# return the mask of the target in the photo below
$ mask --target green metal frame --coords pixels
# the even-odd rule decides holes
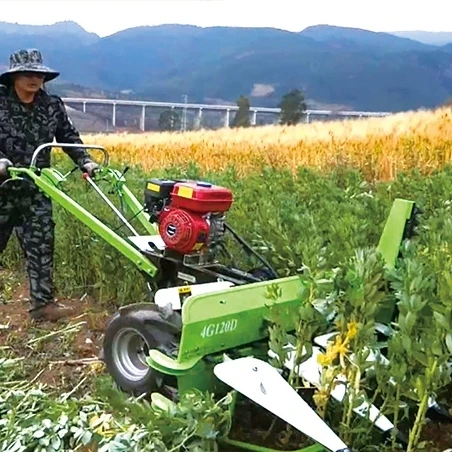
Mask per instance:
[[[152,278],[156,275],[157,269],[128,239],[122,237],[108,227],[64,192],[62,185],[68,178],[54,168],[35,169],[27,168],[10,168],[11,179],[15,180],[26,179],[33,181],[42,192],[72,214],[89,228],[121,253],[141,270]],[[149,234],[154,235],[158,234],[156,227],[149,222],[149,216],[142,209],[142,205],[125,184],[125,178],[119,171],[109,168],[102,168],[96,176],[96,180],[100,178],[109,182],[113,191],[124,199],[125,203],[132,213]]]
[[[187,298],[182,307],[182,335],[177,358],[173,359],[156,350],[151,350],[148,359],[148,365],[165,374],[177,376],[178,390],[182,393],[194,388],[215,393],[228,391],[214,375],[212,368],[224,359],[223,352],[235,353],[241,356],[253,355],[266,359],[268,349],[263,341],[268,335],[268,319],[276,320],[287,331],[294,331],[299,306],[301,302],[302,280],[297,276],[251,284]],[[32,168],[10,168],[11,179],[30,179],[45,194],[69,212],[121,253],[141,270],[152,278],[156,275],[157,269],[129,240],[118,235],[65,193],[62,186],[68,177],[53,168],[40,169]],[[396,198],[393,205],[380,239],[378,247],[390,269],[395,265],[407,222],[413,214],[414,202]],[[116,194],[122,197],[132,213],[150,235],[158,234],[157,228],[149,222],[149,216],[142,211],[142,205],[126,186],[124,175],[114,169],[103,167],[95,178],[107,180]],[[224,442],[242,449],[263,452],[273,452],[275,450],[225,438]],[[166,410],[172,402],[156,392],[152,396],[153,408]],[[275,301],[270,301],[266,295],[270,286],[276,284],[280,290],[280,297]],[[313,445],[294,452],[320,452],[325,450],[321,445]],[[389,306],[380,314],[383,321],[389,321],[395,306]]]

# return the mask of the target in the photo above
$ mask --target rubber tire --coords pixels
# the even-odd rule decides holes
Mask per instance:
[[[144,377],[138,380],[131,380],[122,374],[115,362],[112,349],[115,337],[125,329],[133,328],[139,333],[147,344],[148,350],[153,349],[157,349],[166,354],[177,351],[179,340],[173,332],[169,331],[162,318],[162,326],[158,326],[158,321],[154,320],[152,324],[146,324],[139,312],[134,312],[123,315],[116,313],[114,314],[106,329],[103,344],[103,360],[109,373],[117,385],[123,392],[128,393],[134,396],[138,396],[155,392],[159,392],[171,398],[172,392],[165,392],[164,385],[166,385],[177,388],[177,378],[162,374],[150,368]]]

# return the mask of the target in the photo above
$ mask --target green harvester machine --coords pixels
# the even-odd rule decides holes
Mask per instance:
[[[29,168],[10,168],[10,178],[0,186],[0,190],[9,184],[26,183],[34,185],[118,251],[140,270],[149,289],[150,302],[127,305],[114,314],[105,330],[102,357],[110,374],[120,389],[132,395],[149,395],[154,410],[167,410],[184,393],[193,389],[210,392],[220,397],[233,389],[312,439],[313,445],[302,449],[297,452],[350,451],[348,447],[287,382],[282,372],[268,364],[272,354],[268,346],[268,314],[276,315],[285,331],[294,331],[300,306],[302,283],[298,276],[280,278],[268,262],[228,225],[224,217],[233,204],[233,194],[226,188],[201,181],[148,179],[144,184],[144,202],[140,202],[127,187],[124,173],[110,167],[108,154],[102,146],[46,143],[36,149]],[[121,236],[65,193],[64,183],[77,168],[64,175],[54,167],[41,169],[35,167],[39,154],[54,148],[82,147],[104,152],[104,162],[92,178],[83,173],[83,178],[111,209],[130,233]],[[389,267],[394,266],[403,240],[411,233],[416,215],[414,202],[396,198],[389,213],[378,247]],[[319,384],[320,367],[316,360],[316,355],[325,349],[332,334],[315,339],[312,357],[297,368],[299,375],[315,386]],[[247,271],[220,263],[232,255],[225,245],[228,237],[249,256],[255,266]],[[376,407],[367,402],[354,410],[358,416],[368,416],[383,433],[390,434],[395,427]],[[116,207],[99,187],[99,182],[106,182],[110,193],[117,195],[134,220],[140,223],[147,235],[138,234],[123,210]],[[239,449],[271,452],[273,449],[225,438],[224,442]],[[388,307],[379,320],[378,328],[384,333],[396,307]],[[268,289],[275,284],[279,287],[280,297],[274,301],[267,297]],[[338,385],[332,396],[340,402],[345,395],[345,387]],[[284,365],[287,370],[294,369],[293,355]],[[433,409],[438,406],[431,400],[430,404]]]

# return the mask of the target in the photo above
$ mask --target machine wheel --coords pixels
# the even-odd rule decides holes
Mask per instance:
[[[146,393],[159,392],[173,400],[177,386],[177,378],[156,372],[147,365],[146,360],[150,349],[157,349],[169,356],[177,356],[181,328],[180,317],[178,313],[172,313],[170,318],[166,319],[157,311],[147,311],[133,310],[125,314],[115,313],[107,327],[105,333],[103,347],[103,359],[111,376],[122,391],[138,396]]]

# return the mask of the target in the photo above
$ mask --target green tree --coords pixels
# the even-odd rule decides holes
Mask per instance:
[[[159,117],[159,129],[163,131],[172,131],[179,130],[181,125],[181,119],[179,114],[175,111],[171,109],[172,110],[166,110],[161,113]]]
[[[304,95],[300,90],[294,89],[288,93],[283,96],[281,101],[278,106],[281,110],[280,123],[283,124],[291,125],[299,123],[303,115],[307,108],[305,100]]]
[[[250,125],[249,112],[250,114],[250,106],[249,99],[241,95],[237,102],[238,110],[234,118],[233,122],[232,127],[249,127]]]

